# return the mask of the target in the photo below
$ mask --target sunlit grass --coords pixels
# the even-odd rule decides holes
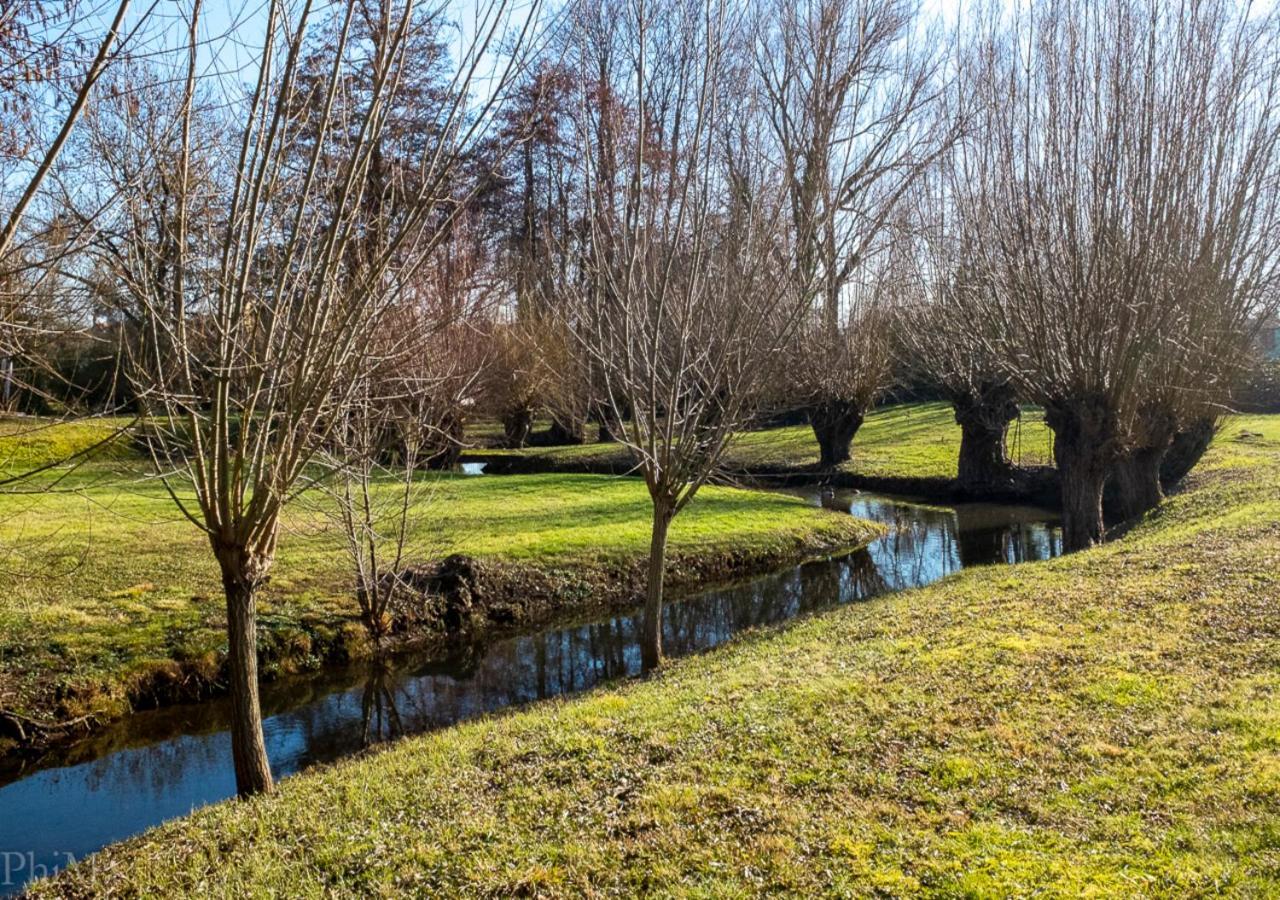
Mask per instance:
[[[851,461],[842,468],[862,476],[881,477],[944,479],[954,478],[961,435],[950,406],[941,402],[883,407],[872,412],[854,438]],[[818,447],[810,426],[802,425],[745,432],[735,438],[727,457],[728,465],[748,468],[766,466],[806,466],[818,463]],[[1024,465],[1051,465],[1051,436],[1038,409],[1028,409],[1010,428],[1009,451],[1012,459]],[[476,455],[519,455],[537,457],[560,463],[624,462],[627,454],[618,444],[589,444],[565,447],[532,447],[522,451],[475,450]],[[477,434],[492,437],[492,428],[478,423]]]
[[[1280,892],[1280,441],[1280,416],[1231,419],[1188,486],[1117,542],[1045,564],[970,569],[928,587],[746,635],[715,652],[673,662],[660,676],[402,741],[379,754],[288,779],[271,798],[219,804],[108,851],[38,893],[151,895],[339,894],[807,896],[1273,896]]]
[[[200,659],[222,651],[224,611],[219,576],[205,536],[179,513],[164,487],[126,447],[78,467],[63,467],[0,497],[0,706],[39,714],[59,681],[102,685],[88,693],[117,710],[128,678],[171,660]],[[479,478],[426,474],[412,514],[406,561],[417,564],[453,553],[571,571],[638,558],[648,550],[650,505],[643,485],[636,480],[583,475],[543,475],[514,478]],[[793,497],[724,488],[707,488],[671,529],[672,560],[737,551],[745,559],[780,559],[865,540],[869,532],[848,518],[810,507]],[[315,490],[287,509],[277,562],[260,607],[269,629],[284,633],[310,622],[332,629],[357,620],[351,572],[340,532],[326,513],[330,500]],[[40,430],[40,446],[23,451],[26,461],[40,461],[95,442],[104,426],[76,425]]]

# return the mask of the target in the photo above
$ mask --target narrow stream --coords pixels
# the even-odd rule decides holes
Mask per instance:
[[[398,736],[426,731],[505,707],[578,691],[639,671],[639,614],[628,614],[501,640],[477,650],[470,659],[448,663],[401,661],[392,668],[357,668],[263,686],[265,738],[274,774],[278,778]],[[0,769],[0,895],[15,892],[31,878],[50,873],[95,850],[234,793],[225,700],[136,714],[37,767]],[[878,494],[798,492],[812,502],[890,525],[890,533],[862,551],[830,560],[809,563],[667,605],[663,646],[669,655],[681,655],[716,646],[744,629],[779,622],[807,612],[929,583],[966,566],[1048,559],[1061,553],[1061,536],[1055,515],[1037,508],[988,504],[928,505]]]

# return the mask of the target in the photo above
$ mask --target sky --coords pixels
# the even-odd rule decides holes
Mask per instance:
[[[247,70],[260,52],[270,0],[204,0],[201,16],[203,21],[200,31],[208,51],[206,75],[216,72],[224,74]],[[133,0],[132,18],[136,19],[144,14],[152,15],[164,28],[173,30],[173,39],[178,39],[185,31],[184,11],[190,7],[190,0]],[[460,41],[474,33],[478,7],[493,0],[448,0],[454,19],[460,23]],[[940,13],[950,23],[964,6],[972,4],[973,0],[921,0],[921,7],[927,18]],[[115,7],[115,0],[94,0],[101,13],[109,16]],[[437,0],[418,0],[425,7],[433,6]],[[322,7],[326,0],[319,0]]]

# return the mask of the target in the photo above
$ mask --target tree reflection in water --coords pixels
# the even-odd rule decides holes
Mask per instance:
[[[362,726],[361,747],[366,748],[382,742],[400,737],[405,733],[396,708],[394,677],[390,666],[384,661],[375,661],[371,666],[364,688],[362,703]]]
[[[515,637],[470,650],[462,659],[376,666],[264,686],[265,736],[274,774],[280,777],[317,763],[335,760],[379,742],[440,727],[502,708],[580,691],[640,670],[639,638],[641,619],[637,613]],[[772,625],[812,611],[929,583],[964,566],[1043,559],[1061,551],[1061,535],[1053,518],[1041,510],[976,503],[953,507],[924,505],[872,494],[830,493],[811,501],[890,525],[890,533],[864,550],[827,561],[814,562],[672,603],[667,608],[664,645],[672,656],[712,648],[744,630]],[[0,852],[22,851],[51,866],[71,852],[77,857],[198,806],[234,794],[234,778],[228,766],[227,704],[216,702],[138,714],[33,771],[12,771],[0,792]]]

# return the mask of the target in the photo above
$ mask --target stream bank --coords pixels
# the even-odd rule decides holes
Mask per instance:
[[[415,579],[423,590],[396,610],[392,632],[380,648],[372,645],[353,607],[350,617],[312,616],[285,619],[263,614],[259,622],[259,668],[265,683],[285,679],[311,679],[329,669],[380,658],[408,656],[446,659],[468,655],[476,647],[512,635],[587,616],[619,612],[638,603],[644,589],[645,561],[640,555],[612,555],[568,565],[453,555],[416,568]],[[0,755],[33,759],[54,748],[81,741],[119,720],[147,710],[206,702],[225,694],[225,656],[221,651],[188,655],[175,648],[170,658],[147,661],[117,680],[51,678],[26,693],[35,699],[19,712],[0,705]],[[749,548],[689,551],[672,548],[668,555],[667,583],[673,598],[865,545],[882,531],[866,522],[834,519],[836,527],[792,534]],[[210,614],[221,614],[215,600]]]
[[[640,613],[633,608],[622,613],[606,614],[469,648],[450,660],[408,655],[389,665],[355,665],[301,679],[285,679],[263,686],[264,729],[273,771],[277,778],[365,750],[381,742],[537,700],[574,693],[639,672]],[[904,589],[923,586],[968,566],[1014,563],[1057,556],[1062,546],[1054,514],[1032,508],[989,504],[933,505],[873,494],[799,492],[810,502],[879,524],[884,534],[865,549],[795,566],[672,602],[666,607],[664,645],[673,657],[715,647],[743,632]],[[234,793],[227,729],[228,702],[222,699],[140,713],[80,744],[0,774],[0,853],[17,853],[50,871],[110,843]]]
[[[865,475],[843,469],[825,469],[816,465],[760,464],[747,467],[727,468],[723,480],[745,487],[780,488],[828,488],[845,491],[868,491],[943,503],[987,502],[1057,508],[1061,500],[1057,471],[1053,466],[1016,466],[1010,483],[979,494],[963,489],[954,478]],[[583,457],[563,456],[550,453],[470,450],[464,454],[465,465],[481,466],[486,473],[498,475],[555,474],[635,475],[635,465],[619,446],[618,452]]]

